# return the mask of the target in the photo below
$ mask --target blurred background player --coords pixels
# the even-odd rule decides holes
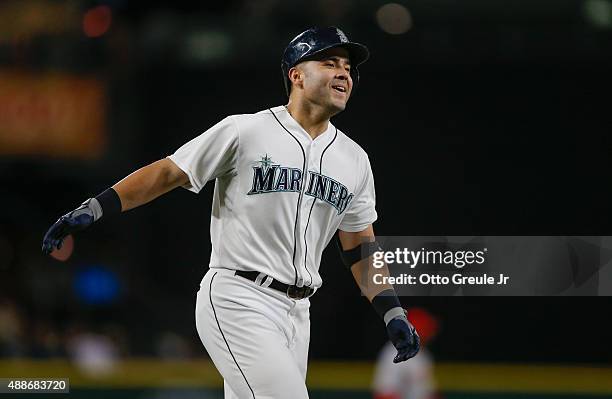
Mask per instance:
[[[433,372],[433,358],[426,345],[436,336],[439,328],[439,323],[436,317],[423,308],[412,308],[407,311],[407,317],[419,333],[421,340],[421,351],[408,362],[396,363],[392,361],[397,352],[391,342],[387,342],[384,347],[380,350],[376,364],[373,382],[373,393],[374,399],[426,399],[441,398],[436,393],[435,382]]]

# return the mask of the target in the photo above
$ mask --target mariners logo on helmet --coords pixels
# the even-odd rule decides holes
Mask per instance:
[[[302,53],[303,54],[307,53],[311,50],[312,46],[310,44],[302,42],[296,44],[296,49]]]

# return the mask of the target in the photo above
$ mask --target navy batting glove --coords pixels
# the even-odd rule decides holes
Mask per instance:
[[[98,213],[99,205],[95,199],[89,199],[76,209],[60,217],[49,229],[46,233],[43,239],[42,252],[46,255],[50,254],[55,248],[60,249],[66,236],[72,233],[86,228],[99,218]]]
[[[387,328],[388,335],[390,340],[398,351],[398,352],[393,361],[395,364],[409,359],[415,356],[418,352],[420,348],[420,339],[415,329],[406,318],[400,317],[396,317],[389,321]]]

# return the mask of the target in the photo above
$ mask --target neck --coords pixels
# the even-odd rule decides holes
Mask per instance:
[[[311,104],[294,100],[290,98],[289,102],[286,107],[291,116],[295,119],[310,136],[314,139],[326,131],[328,126],[331,115],[321,107]]]

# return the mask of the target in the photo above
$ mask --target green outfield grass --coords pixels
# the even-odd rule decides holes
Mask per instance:
[[[65,359],[40,361],[26,360],[0,360],[0,377],[31,378],[70,378],[71,391],[70,395],[44,395],[45,398],[61,397],[75,399],[79,398],[184,399],[221,399],[222,380],[210,360],[163,361],[152,359],[127,359],[117,364],[112,371],[103,376],[86,374]],[[435,366],[435,379],[445,399],[489,398],[510,399],[525,398],[529,399],[612,398],[612,368],[588,366],[508,364],[440,363]],[[374,365],[368,362],[322,362],[310,362],[307,383],[313,399],[370,398],[369,390]],[[24,399],[24,395],[10,395],[2,394],[0,399],[14,397]]]

